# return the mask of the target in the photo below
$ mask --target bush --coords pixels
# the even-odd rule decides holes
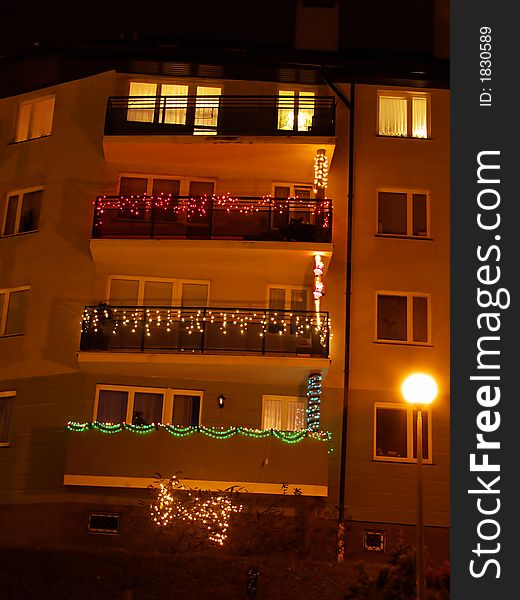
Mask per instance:
[[[409,547],[401,546],[391,552],[387,564],[377,568],[374,572],[369,573],[363,563],[357,563],[357,579],[348,588],[343,600],[415,600],[416,596],[415,565],[415,554]],[[449,600],[449,564],[445,563],[441,568],[436,570],[430,567],[425,574],[426,584],[426,600]]]

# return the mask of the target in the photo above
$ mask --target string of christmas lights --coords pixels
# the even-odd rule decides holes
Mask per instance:
[[[116,434],[126,430],[138,434],[148,434],[161,429],[165,430],[174,437],[186,437],[197,433],[201,433],[214,439],[225,440],[237,435],[255,438],[266,438],[271,436],[287,444],[292,444],[300,442],[305,438],[309,438],[325,442],[331,442],[331,433],[326,431],[320,431],[316,428],[311,429],[309,414],[311,406],[311,399],[308,392],[309,401],[308,416],[308,429],[290,431],[271,429],[259,429],[236,426],[224,427],[190,426],[179,426],[161,423],[145,425],[136,425],[124,423],[111,424],[96,421],[83,423],[72,421],[67,424],[67,429],[72,432],[80,432],[95,430],[105,434]],[[321,374],[314,374],[308,377],[310,382],[311,377],[318,377],[321,383]],[[319,425],[319,408],[318,410],[318,427]]]
[[[160,527],[167,527],[178,521],[186,523],[199,530],[211,542],[219,546],[223,546],[228,536],[231,516],[242,511],[243,507],[234,501],[234,494],[229,492],[216,492],[187,488],[175,475],[165,483],[161,481],[153,488],[156,493],[156,501],[150,504],[150,515],[153,522]]]
[[[311,373],[308,378],[308,383],[307,396],[308,400],[307,417],[307,429],[311,432],[319,432],[321,412],[321,391],[322,375],[319,373]]]
[[[183,331],[190,335],[205,332],[206,324],[218,326],[218,332],[226,336],[229,328],[235,327],[242,336],[251,328],[256,328],[259,337],[264,337],[274,325],[278,335],[292,335],[306,337],[312,334],[319,334],[321,346],[326,347],[331,321],[325,317],[327,313],[314,312],[275,311],[256,309],[224,309],[173,307],[121,307],[104,305],[100,307],[86,307],[83,312],[82,333],[92,332],[96,333],[109,324],[111,328],[110,333],[115,336],[120,328],[129,329],[132,334],[139,333],[144,326],[144,334],[148,337],[159,330],[162,334]],[[323,296],[323,285],[320,292]]]
[[[322,149],[318,149],[314,161],[314,174],[313,191],[318,194],[321,190],[324,194],[328,184],[328,160],[326,156],[326,150]]]
[[[120,211],[132,218],[140,218],[154,211],[169,213],[175,215],[185,214],[188,220],[193,218],[206,216],[213,210],[220,210],[229,213],[233,212],[239,214],[250,215],[255,213],[268,211],[281,214],[289,212],[296,213],[300,212],[316,216],[323,215],[323,227],[328,228],[330,224],[329,217],[331,207],[329,200],[317,201],[315,199],[303,198],[296,196],[288,198],[275,198],[270,195],[266,195],[258,198],[243,198],[231,196],[230,194],[192,197],[187,197],[161,193],[157,195],[139,195],[99,196],[95,202],[95,222],[97,226],[102,226],[104,212]]]

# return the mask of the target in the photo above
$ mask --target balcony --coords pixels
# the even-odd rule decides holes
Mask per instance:
[[[142,96],[112,97],[108,98],[105,126],[105,135],[204,135],[231,136],[295,136],[302,137],[335,135],[335,98],[325,96],[319,97],[292,99],[281,98],[277,96],[248,96],[229,95],[225,96]]]
[[[232,427],[223,429],[199,428],[179,428],[161,425],[147,428],[145,432],[137,432],[135,426],[107,426],[94,423],[82,425],[70,423],[64,479],[64,485],[139,488],[145,488],[154,481],[156,472],[167,478],[175,474],[190,487],[218,490],[237,485],[252,493],[281,494],[283,484],[288,486],[287,493],[292,494],[297,487],[304,496],[327,496],[328,447],[326,434],[303,432],[287,432],[250,430]]]
[[[254,176],[269,172],[272,180],[291,181],[304,181],[312,179],[313,159],[318,149],[326,149],[330,162],[335,148],[335,99],[331,97],[320,97],[289,99],[276,96],[170,96],[146,97],[129,96],[125,97],[109,97],[107,105],[103,143],[105,160],[122,163],[139,161],[148,164],[174,165],[180,171],[203,163],[207,171],[217,171],[224,176],[239,176],[237,172],[247,172]]]
[[[82,371],[128,375],[179,376],[185,378],[245,381],[260,377],[264,382],[303,385],[310,371],[319,371],[325,376],[329,367],[329,316],[327,312],[241,308],[140,306],[116,306],[101,305],[85,307],[78,360]]]
[[[199,197],[160,195],[161,196],[98,197],[95,206],[92,235],[94,239],[104,238],[133,239],[219,239],[251,241],[271,241],[329,243],[332,236],[332,204],[330,200],[319,200],[302,198],[238,197],[223,196]]]

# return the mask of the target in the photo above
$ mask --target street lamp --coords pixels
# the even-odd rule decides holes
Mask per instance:
[[[423,454],[422,431],[422,411],[425,405],[431,404],[437,395],[438,390],[436,382],[431,376],[420,373],[415,373],[406,378],[402,384],[401,389],[403,396],[407,402],[415,406],[417,410],[417,548],[416,571],[416,594],[417,600],[425,600],[424,543],[423,500],[423,477],[422,470]]]

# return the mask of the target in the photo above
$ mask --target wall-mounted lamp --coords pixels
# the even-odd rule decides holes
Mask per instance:
[[[217,403],[219,408],[224,408],[225,399],[226,399],[223,393],[222,393],[218,396]]]

